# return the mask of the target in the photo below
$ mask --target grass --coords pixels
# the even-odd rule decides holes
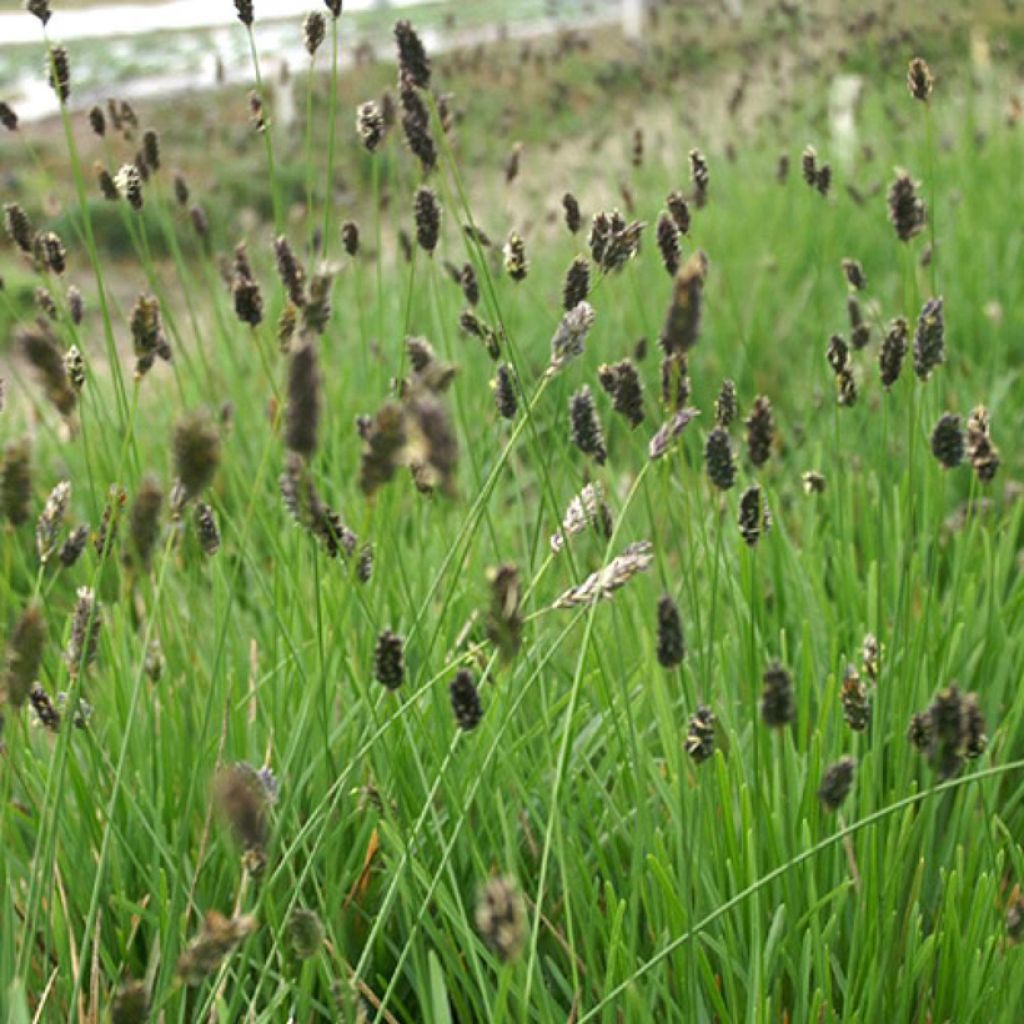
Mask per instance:
[[[163,134],[163,165],[144,188],[144,213],[94,199],[90,163],[132,160],[140,139],[92,141],[81,118],[20,134],[3,149],[34,223],[59,229],[88,310],[80,327],[65,316],[65,283],[5,250],[0,306],[10,325],[31,323],[31,291],[48,286],[62,311],[51,331],[84,351],[88,374],[73,416],[64,422],[13,347],[5,356],[1,441],[32,440],[29,517],[3,526],[0,619],[8,630],[36,602],[49,628],[38,678],[48,695],[91,705],[87,726],[46,730],[7,696],[0,767],[0,1010],[7,1021],[107,1020],[122,984],[143,980],[154,1020],[604,1021],[633,1020],[1016,1021],[1024,982],[1015,925],[1024,866],[1022,501],[1020,336],[1021,134],[1004,119],[1016,72],[998,53],[984,77],[960,63],[969,24],[921,19],[827,32],[750,17],[741,30],[670,8],[644,55],[595,33],[588,54],[555,39],[491,49],[477,68],[457,53],[435,62],[434,81],[464,111],[449,139],[432,118],[439,167],[429,180],[444,210],[436,255],[415,248],[413,197],[422,173],[394,128],[378,156],[364,154],[351,130],[356,107],[394,75],[386,65],[348,71],[337,81],[336,163],[328,164],[329,75],[313,80],[311,130],[252,132],[241,93],[226,90],[205,127],[188,107],[139,109]],[[296,355],[279,353],[275,326],[286,301],[269,245],[275,193],[294,249],[311,273],[314,228],[358,219],[363,246],[353,259],[331,238],[333,315],[315,344],[322,373],[319,439],[308,468],[321,497],[375,554],[370,581],[292,518],[281,499]],[[352,423],[395,397],[409,335],[424,336],[459,373],[438,401],[460,446],[455,492],[420,493],[404,468],[369,500],[359,485],[364,446]],[[709,256],[698,342],[689,354],[690,403],[702,412],[663,459],[649,460],[648,441],[670,412],[660,399],[658,337],[673,291],[653,236],[668,191],[689,188],[686,153],[695,144],[709,154],[711,196],[680,245]],[[624,203],[623,183],[646,227],[640,252],[619,272],[592,275],[593,325],[582,356],[546,376],[566,267],[588,244],[561,224],[561,194],[578,192],[586,216]],[[220,464],[202,495],[219,524],[220,550],[206,555],[190,508],[178,523],[164,510],[148,567],[137,556],[131,511],[148,475],[171,492],[176,425],[201,408],[217,422]],[[987,749],[946,781],[906,740],[909,721],[953,681],[976,697],[987,724]],[[702,456],[722,378],[734,379],[744,417],[758,394],[771,398],[777,431],[767,464],[751,465],[740,421],[731,426],[738,485],[722,494],[710,485]],[[890,393],[879,385],[877,358],[884,323],[944,296],[946,361],[923,383],[908,364]],[[101,522],[112,484],[127,495],[117,537],[67,567],[38,559],[33,525],[60,479],[74,488],[65,528]],[[935,462],[928,437],[944,410],[967,414],[986,404],[1003,463],[993,484]],[[265,870],[256,874],[213,797],[235,761],[272,770],[279,792],[272,806],[254,789]],[[465,301],[443,261],[475,266],[482,319],[502,329],[501,356],[521,390],[515,420],[497,416],[486,347],[458,330]],[[825,351],[831,333],[849,334],[844,256],[862,261],[871,344],[853,357],[859,400],[840,409]],[[839,48],[867,82],[850,166],[833,153],[821,97]],[[479,888],[496,876],[513,878],[523,900],[519,955],[503,960],[476,921]],[[653,561],[604,602],[558,609],[559,596],[641,539],[652,542]],[[135,380],[128,321],[141,288],[157,296],[174,357]],[[193,987],[178,980],[180,959],[212,911],[251,931]],[[643,336],[644,424],[633,431],[598,385],[598,366],[628,357]],[[896,166],[908,167],[929,207],[929,229],[903,245],[887,220],[885,194]],[[523,644],[507,658],[494,645],[491,567],[518,567]],[[612,508],[611,536],[587,529],[554,554],[549,538],[586,482],[600,483]],[[256,330],[239,323],[220,265],[245,236],[265,315]],[[568,399],[589,384],[605,430],[607,463],[587,459],[569,440]],[[772,730],[761,721],[762,673],[777,658],[793,679],[794,721]],[[95,660],[65,659],[79,587],[94,590],[101,624]],[[524,236],[530,267],[521,284],[459,227],[471,221],[500,243],[513,227]],[[657,603],[667,592],[681,611],[687,656],[671,670],[658,665]],[[456,727],[447,690],[459,667],[473,670],[484,712],[476,730]],[[736,527],[740,493],[756,482],[771,508],[772,528],[751,548]],[[388,628],[404,638],[405,682],[392,692],[374,680],[375,644]],[[851,662],[869,689],[871,726],[854,733],[844,721],[840,684]],[[170,173],[181,166],[212,226],[205,244],[173,199]],[[703,704],[715,714],[714,754],[699,764],[684,749],[692,714]],[[835,813],[817,798],[828,766],[855,757],[853,789]],[[809,141],[835,169],[828,199],[800,180],[800,153]],[[938,77],[929,106],[907,95],[906,62],[923,54]],[[325,939],[301,960],[291,925],[299,909],[316,914]],[[525,141],[522,174],[506,187],[502,171],[512,139]],[[861,661],[867,633],[882,643],[877,682]],[[1007,39],[1021,29],[993,7],[984,24]],[[744,67],[752,80],[731,118],[725,108]],[[630,163],[632,129],[645,128],[645,161]],[[804,493],[807,470],[825,476],[824,494]],[[400,257],[399,228],[414,237],[411,263]],[[774,177],[780,151],[793,165],[784,184]]]

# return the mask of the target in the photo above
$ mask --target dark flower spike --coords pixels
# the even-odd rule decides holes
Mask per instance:
[[[817,794],[825,810],[829,812],[836,812],[846,799],[852,787],[856,762],[852,757],[847,756],[834,763],[826,770]]]
[[[450,697],[453,713],[459,728],[465,731],[470,731],[477,727],[482,719],[483,711],[473,674],[469,669],[463,668],[458,670],[455,677],[450,685]]]
[[[761,717],[765,725],[771,728],[782,728],[792,723],[796,716],[796,708],[793,691],[793,683],[789,672],[780,662],[774,661],[765,670],[762,678],[763,684],[762,698],[760,706]]]
[[[374,678],[389,690],[396,690],[403,684],[405,672],[404,643],[402,637],[390,630],[385,630],[379,634],[374,653]]]
[[[682,662],[685,656],[685,644],[682,623],[678,608],[674,600],[667,593],[659,600],[657,608],[657,641],[656,654],[659,665],[667,669],[674,668]]]

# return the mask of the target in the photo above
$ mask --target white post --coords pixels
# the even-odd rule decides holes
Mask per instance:
[[[622,0],[622,23],[624,35],[629,39],[637,41],[643,39],[648,4],[648,0]]]

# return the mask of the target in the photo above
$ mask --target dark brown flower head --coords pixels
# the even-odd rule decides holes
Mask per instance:
[[[123,511],[127,501],[127,495],[124,489],[116,484],[112,484],[109,489],[102,513],[101,520],[93,539],[93,544],[98,556],[102,559],[114,549],[122,518]]]
[[[851,730],[858,732],[864,731],[868,727],[871,717],[871,706],[867,691],[855,666],[850,663],[845,670],[841,692],[841,699],[844,718]]]
[[[366,150],[371,153],[376,152],[386,136],[387,127],[378,105],[373,101],[367,101],[360,105],[357,112],[356,127],[358,136]]]
[[[786,183],[789,177],[790,165],[790,158],[788,154],[784,153],[779,155],[776,165],[776,182],[781,185]]]
[[[114,178],[104,166],[98,160],[94,165],[94,171],[101,194],[106,201],[111,202],[118,202],[121,198],[121,196]]]
[[[599,465],[603,465],[607,457],[604,434],[590,388],[586,384],[570,397],[570,432],[571,440],[581,452],[594,458]]]
[[[673,191],[666,197],[666,203],[669,213],[678,232],[683,235],[688,235],[691,222],[689,206],[681,192]]]
[[[88,524],[83,524],[73,529],[62,545],[58,555],[59,561],[64,568],[70,568],[76,563],[83,552],[88,542],[90,531]]]
[[[417,240],[420,246],[428,253],[432,254],[436,248],[439,240],[441,212],[435,192],[427,186],[421,186],[415,193],[414,205]]]
[[[823,163],[818,167],[815,180],[815,187],[820,194],[824,197],[828,196],[830,191],[832,179],[832,171],[829,163]]]
[[[547,374],[553,375],[559,372],[570,362],[584,352],[586,339],[597,315],[588,302],[583,301],[564,314],[551,340],[551,354]]]
[[[422,386],[417,386],[406,396],[405,407],[409,436],[408,460],[418,487],[422,490],[440,489],[450,497],[456,494],[456,473],[458,461],[458,444],[449,412],[437,394]]]
[[[59,236],[54,231],[39,232],[33,240],[33,251],[37,262],[50,272],[60,275],[65,272],[67,264],[67,254],[65,246]]]
[[[413,256],[413,247],[411,239],[408,233],[404,228],[400,228],[397,235],[401,253],[406,263],[412,262]]]
[[[756,467],[760,467],[766,463],[770,457],[775,431],[774,418],[771,402],[766,396],[756,396],[749,416],[745,419],[748,453],[751,463]]]
[[[714,405],[716,427],[728,428],[738,415],[739,410],[735,383],[726,377],[723,381]]]
[[[930,715],[927,711],[913,714],[907,733],[908,740],[914,748],[921,752],[925,752],[930,748],[932,740],[932,724]]]
[[[190,197],[190,191],[186,180],[180,172],[175,172],[173,176],[173,190],[176,203],[183,208],[187,207]]]
[[[145,981],[139,980],[128,980],[121,984],[111,1004],[111,1024],[147,1024],[150,1018],[150,996],[148,987]]]
[[[403,454],[408,442],[406,422],[402,407],[394,403],[386,403],[361,431],[364,443],[361,459],[359,485],[365,496],[372,497],[378,489],[392,479],[403,460]]]
[[[98,105],[91,108],[88,115],[90,126],[95,135],[99,137],[104,137],[106,133],[106,118],[102,108]]]
[[[523,623],[520,606],[521,598],[521,586],[518,568],[514,564],[508,563],[488,571],[491,598],[486,623],[487,638],[497,647],[503,658],[507,661],[515,657],[521,647]]]
[[[497,411],[502,418],[510,420],[514,419],[518,406],[516,387],[511,369],[507,364],[502,364],[497,367],[496,377],[492,384]]]
[[[732,488],[735,484],[736,470],[731,442],[728,434],[724,427],[719,426],[713,429],[708,435],[705,445],[705,466],[710,481],[717,488],[724,491]]]
[[[143,135],[143,151],[144,161],[147,167],[150,171],[155,172],[159,170],[161,165],[161,156],[160,137],[158,132],[153,129],[147,129]]]
[[[463,332],[482,341],[489,357],[496,362],[501,356],[501,338],[496,330],[486,323],[471,309],[466,309],[460,314],[459,325]]]
[[[693,196],[695,205],[699,209],[706,205],[710,176],[708,164],[703,154],[697,149],[691,149],[688,156],[690,166],[691,178],[694,188]]]
[[[166,343],[163,333],[159,302],[153,295],[140,295],[131,312],[130,323],[134,352],[136,356],[136,377],[140,378],[146,374],[152,366],[157,356]]]
[[[637,220],[627,222],[616,210],[609,214],[600,214],[595,216],[589,241],[592,255],[595,261],[607,274],[619,271],[638,253],[645,223]]]
[[[12,132],[17,130],[18,126],[18,117],[15,111],[6,102],[0,101],[0,124],[7,130]]]
[[[994,478],[1000,465],[999,452],[991,437],[988,410],[983,406],[978,406],[972,411],[967,424],[967,453],[973,470],[981,483],[990,483]]]
[[[68,52],[63,46],[56,45],[51,47],[46,65],[49,83],[63,105],[70,97],[70,62]]]
[[[843,803],[849,794],[852,787],[856,762],[852,757],[845,756],[827,768],[817,794],[825,810],[829,812],[835,812]]]
[[[879,355],[879,362],[881,381],[884,387],[889,391],[899,378],[908,347],[909,328],[906,319],[902,317],[896,317],[889,325],[884,336]]]
[[[209,222],[203,206],[195,205],[189,210],[189,217],[194,231],[200,238],[205,240],[209,235]]]
[[[146,476],[141,483],[130,512],[129,521],[129,532],[133,548],[141,568],[146,572],[150,565],[152,553],[159,538],[161,528],[160,519],[164,497],[163,490],[153,476]]]
[[[433,171],[437,161],[437,153],[429,128],[429,113],[413,81],[406,74],[401,74],[399,83],[400,87],[399,93],[402,110],[402,126],[407,145],[420,162],[425,172]]]
[[[73,411],[77,401],[77,396],[69,381],[63,353],[59,341],[46,321],[40,318],[33,326],[20,329],[14,334],[17,344],[23,356],[33,369],[49,400],[63,417],[68,417]]]
[[[590,285],[590,277],[589,264],[586,258],[582,256],[576,256],[571,263],[567,271],[563,288],[563,308],[568,311],[573,309],[588,297]]]
[[[389,690],[396,690],[403,684],[405,671],[403,638],[390,630],[385,630],[379,634],[374,653],[374,678]]]
[[[33,230],[31,222],[21,206],[16,203],[9,203],[4,205],[5,228],[8,235],[14,244],[25,253],[32,254],[33,250]]]
[[[193,412],[178,422],[174,430],[173,445],[175,468],[185,502],[197,497],[211,482],[220,464],[220,437],[216,427],[209,415],[204,412]]]
[[[656,237],[663,264],[670,275],[674,276],[679,269],[680,254],[678,236],[678,230],[672,217],[667,213],[663,212],[659,217],[657,224]]]
[[[686,651],[681,617],[676,602],[666,593],[659,601],[657,608],[657,640],[656,653],[658,662],[663,668],[670,669],[676,667],[683,661]]]
[[[347,221],[342,225],[341,232],[342,242],[346,253],[351,257],[355,257],[358,255],[360,243],[360,235],[358,225],[353,221]]]
[[[249,120],[254,130],[259,134],[265,133],[267,127],[267,123],[265,115],[263,99],[259,93],[252,90],[249,94]]]
[[[298,321],[298,310],[294,304],[288,302],[283,307],[277,323],[277,337],[279,349],[283,354],[287,354],[291,349],[291,345],[297,329]]]
[[[649,458],[653,461],[661,458],[671,449],[673,444],[681,435],[684,429],[699,415],[699,411],[691,407],[684,407],[672,414],[663,424],[651,439],[648,448]]]
[[[841,263],[843,272],[849,286],[858,291],[863,290],[866,285],[866,278],[861,264],[859,261],[848,258],[844,258]]]
[[[45,288],[40,286],[35,289],[34,294],[35,303],[41,312],[45,314],[47,318],[55,323],[59,318],[59,311],[51,293]]]
[[[28,697],[39,674],[47,635],[46,621],[39,606],[33,603],[22,614],[14,626],[8,638],[5,664],[3,674],[0,678],[0,705],[7,703],[16,709],[21,707]]]
[[[472,264],[467,262],[463,266],[460,272],[459,281],[465,299],[469,305],[474,306],[479,302],[480,296],[479,287],[476,274]]]
[[[240,322],[255,328],[263,321],[263,301],[260,286],[251,278],[236,275],[232,283],[232,296],[236,315]]]
[[[612,399],[614,410],[627,419],[633,429],[644,420],[645,415],[643,405],[643,385],[639,374],[631,359],[626,358],[615,364],[604,364],[598,368],[599,381],[602,387]]]
[[[505,164],[505,181],[506,185],[512,184],[519,175],[523,147],[523,143],[518,141],[514,143]]]
[[[53,553],[66,516],[71,497],[71,484],[67,480],[58,482],[48,496],[42,512],[36,522],[36,548],[41,562],[45,564]]]
[[[72,616],[70,636],[65,657],[72,678],[85,671],[95,662],[98,650],[98,643],[102,622],[99,603],[96,599],[94,591],[89,587],[78,587]]]
[[[470,731],[477,727],[482,719],[483,709],[473,674],[469,669],[463,668],[458,670],[449,688],[451,705],[458,727],[465,731]]]
[[[259,773],[250,765],[244,762],[238,762],[219,768],[212,783],[212,797],[215,808],[244,851],[264,849],[268,840],[270,808],[272,800],[267,788]]]
[[[371,580],[373,574],[375,554],[374,547],[371,543],[367,542],[362,545],[359,551],[359,555],[356,568],[356,577],[360,583],[365,584]]]
[[[326,36],[326,19],[320,11],[312,11],[307,14],[303,23],[303,42],[308,54],[313,57],[321,46]]]
[[[927,380],[934,369],[945,361],[944,319],[943,312],[943,300],[942,296],[926,300],[919,316],[914,342],[914,370],[919,379]]]
[[[792,723],[796,716],[796,707],[794,698],[792,678],[787,669],[778,661],[773,661],[765,670],[762,677],[763,687],[760,708],[761,717],[765,725],[771,728],[782,728]]]
[[[841,335],[833,334],[830,338],[827,350],[826,357],[831,368],[837,376],[849,367],[849,348]]]
[[[812,187],[816,187],[818,176],[817,153],[813,146],[808,145],[804,150],[802,155],[801,162],[802,175],[805,183]]]
[[[202,550],[207,557],[211,557],[217,553],[221,544],[221,537],[214,512],[210,506],[204,502],[197,501],[194,511],[194,518],[197,536]]]
[[[273,243],[276,263],[279,276],[292,303],[296,306],[301,308],[306,304],[305,289],[306,275],[303,267],[296,257],[290,245],[284,236],[278,236]]]
[[[684,745],[686,752],[696,764],[700,764],[712,757],[715,749],[715,717],[710,708],[702,705],[689,719],[687,733]]]
[[[550,539],[551,551],[556,554],[564,548],[568,537],[579,535],[592,527],[605,541],[611,538],[613,531],[613,520],[610,508],[605,498],[603,489],[599,483],[593,482],[584,486],[581,492],[570,501],[563,518],[560,530],[553,534]]]
[[[61,719],[60,713],[48,694],[38,682],[32,686],[28,698],[37,721],[39,725],[54,733],[59,731]]]
[[[25,9],[31,14],[38,18],[41,23],[45,26],[51,18],[51,12],[49,0],[25,0]]]
[[[566,192],[563,197],[562,202],[564,212],[566,225],[571,234],[575,234],[579,232],[582,224],[582,216],[578,201],[572,193]]]
[[[513,281],[520,282],[526,279],[529,264],[526,255],[525,244],[522,238],[515,230],[509,234],[504,250],[504,263],[506,271]]]
[[[988,744],[985,719],[976,694],[969,693],[963,698],[962,711],[961,738],[963,750],[963,756],[969,760],[977,759],[984,753]]]
[[[860,305],[855,295],[849,295],[847,299],[848,313],[851,329],[851,342],[854,349],[860,351],[870,342],[870,327],[864,320]]]
[[[858,393],[855,377],[852,368],[848,367],[838,372],[836,376],[837,401],[840,406],[851,407],[856,404]]]
[[[945,469],[955,468],[963,461],[965,449],[965,439],[961,424],[961,418],[957,415],[946,412],[939,419],[932,432],[930,441],[932,453]]]
[[[326,5],[335,19],[339,18],[342,12],[343,4],[343,0],[325,0]]]
[[[307,303],[303,308],[303,335],[324,334],[330,321],[332,310],[331,298],[334,278],[334,266],[324,265],[310,278]]]
[[[69,315],[74,325],[80,326],[84,317],[85,308],[83,296],[79,288],[72,284],[68,289],[66,296],[68,307]],[[80,386],[75,388],[80,391]]]
[[[888,192],[889,219],[901,241],[907,242],[921,231],[927,222],[925,203],[917,194],[918,183],[914,182],[906,171],[897,170],[897,175]]]
[[[410,22],[406,20],[399,20],[394,27],[394,34],[398,48],[398,56],[400,71],[406,77],[419,89],[429,88],[431,75],[430,63],[420,39]]]
[[[485,945],[503,961],[508,962],[515,960],[524,945],[527,925],[524,902],[517,883],[510,877],[497,877],[491,879],[480,892],[475,911],[475,921]]]
[[[122,166],[115,177],[114,182],[118,195],[127,201],[133,211],[138,212],[142,210],[144,202],[142,176],[139,165],[130,163]]]
[[[703,252],[697,251],[680,267],[673,280],[673,294],[660,336],[660,343],[666,355],[685,353],[696,344],[699,336],[703,290],[708,268],[707,258]]]
[[[234,0],[238,19],[246,28],[251,28],[254,19],[253,0]]]
[[[759,541],[763,533],[767,533],[771,525],[771,516],[760,487],[755,484],[747,488],[741,496],[738,517],[738,525],[742,538],[749,547],[755,547]]]
[[[176,967],[177,973],[185,985],[198,986],[207,978],[218,971],[233,949],[257,928],[256,919],[250,915],[228,918],[214,910],[206,913],[200,932],[191,940],[179,959]],[[236,6],[247,9],[249,20],[242,19],[244,24],[251,25],[251,0],[236,0]]]
[[[934,80],[928,65],[921,57],[914,57],[909,64],[907,78],[908,88],[913,98],[926,103],[931,96]]]
[[[288,399],[286,411],[285,441],[286,447],[308,459],[312,457],[317,447],[321,404],[321,384],[317,353],[314,343],[308,342],[299,347],[292,356],[289,369],[288,388]]]

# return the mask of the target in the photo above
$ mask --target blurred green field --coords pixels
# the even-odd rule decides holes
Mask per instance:
[[[135,104],[139,126],[95,138],[83,113],[0,136],[4,198],[67,243],[68,269],[58,276],[6,243],[0,251],[0,375],[4,380],[0,615],[8,652],[0,777],[0,1016],[9,1021],[896,1021],[1017,1022],[1023,993],[1024,593],[1022,586],[1022,367],[1021,16],[1007,6],[890,9],[870,3],[840,19],[759,7],[737,24],[699,5],[666,4],[642,49],[603,29],[438,55],[426,99],[438,168],[426,176],[395,124],[372,155],[354,132],[357,105],[396,87],[394,65],[374,60],[332,79],[330,26],[313,75],[264,83],[265,132],[253,127],[248,88]],[[676,288],[655,238],[670,191],[692,198],[679,261],[707,254],[697,339],[686,358],[692,421],[663,458],[650,458],[650,439],[676,410],[663,393],[660,339]],[[44,334],[84,353],[85,385],[64,417],[24,356],[42,286],[58,307]],[[900,315],[913,336],[925,301],[943,297],[945,361],[924,381],[911,353],[890,391],[879,382],[881,338]],[[1002,461],[993,482],[936,461],[931,435],[943,412],[967,415],[984,404]],[[326,275],[331,310],[322,328],[280,345],[289,294],[275,271],[274,237],[285,234],[308,276]],[[549,373],[568,267],[586,256],[594,321],[581,355]],[[35,606],[48,630],[36,679],[62,715],[55,731],[12,698],[23,617]],[[174,483],[183,473],[179,425],[204,409],[220,451],[212,481],[173,515]],[[281,497],[312,400],[299,375],[309,345],[318,362],[319,428],[301,471],[338,520],[317,533],[314,499]],[[146,128],[159,130],[160,165],[142,187],[142,211],[100,197],[92,164],[114,171],[138,158]],[[40,559],[36,525],[58,481],[73,486],[59,541],[85,523],[92,539],[74,566]],[[735,382],[740,417],[729,425],[737,485],[722,492],[710,483],[704,451],[724,378]],[[615,209],[644,225],[639,251],[618,270],[602,270],[588,239],[594,214]],[[155,297],[173,357],[134,377],[132,312],[142,292]],[[386,445],[356,421],[387,409],[410,431],[403,466],[371,496],[364,484]],[[909,243],[896,238],[886,200],[898,167],[919,183],[928,223]],[[850,357],[857,401],[841,407],[826,351],[834,333],[852,342],[851,295],[871,335]],[[634,429],[601,387],[602,367],[630,358],[643,384],[642,423]],[[608,458],[589,458],[571,439],[569,403],[585,384],[594,396]],[[553,546],[569,504],[590,483],[607,497],[610,531],[591,526]],[[469,308],[491,331],[518,400],[514,418],[498,415],[488,345],[465,329]],[[829,88],[838,74],[863,78],[852,141],[834,134]],[[764,677],[778,659],[792,681],[792,721],[778,729],[765,724]],[[744,421],[759,395],[770,399],[775,425],[768,459],[755,466]],[[470,670],[483,709],[479,726],[459,729],[448,690],[459,668]],[[426,183],[441,205],[440,239],[432,256],[419,245],[413,195]],[[686,656],[665,668],[657,607],[665,594],[679,607]],[[743,492],[755,484],[771,513],[771,527],[751,546],[737,526]],[[401,636],[405,679],[392,691],[376,680],[380,634]],[[93,659],[72,621],[84,586],[94,594],[101,623]],[[592,604],[565,595],[610,564],[630,579]],[[836,811],[819,797],[829,767],[855,758],[852,786]],[[446,391],[425,385],[406,338],[427,338]],[[504,930],[479,892],[497,876],[514,880]],[[924,56],[936,80],[929,103],[908,94],[907,64]],[[806,145],[832,167],[827,196],[801,179]],[[707,205],[694,202],[689,152],[697,146],[711,169]],[[255,329],[239,321],[239,292],[258,284],[263,318]],[[503,248],[513,231],[524,241],[528,273],[514,281]],[[928,710],[933,744],[922,752],[907,741],[913,715]],[[141,494],[163,493],[147,560]],[[27,499],[12,468],[22,438],[32,450]],[[480,292],[474,307],[453,275],[469,263]],[[564,193],[578,197],[583,229],[566,230]],[[502,592],[490,570],[514,565],[520,586]],[[860,261],[867,284],[852,291],[842,260]],[[217,551],[195,509],[199,500],[217,523]],[[81,324],[70,317],[69,284],[85,297]],[[344,248],[342,223],[359,225],[358,253]],[[267,788],[237,762],[273,773],[275,796]],[[79,729],[68,710],[82,698],[92,712]],[[694,727],[701,706],[715,718],[710,735]]]

